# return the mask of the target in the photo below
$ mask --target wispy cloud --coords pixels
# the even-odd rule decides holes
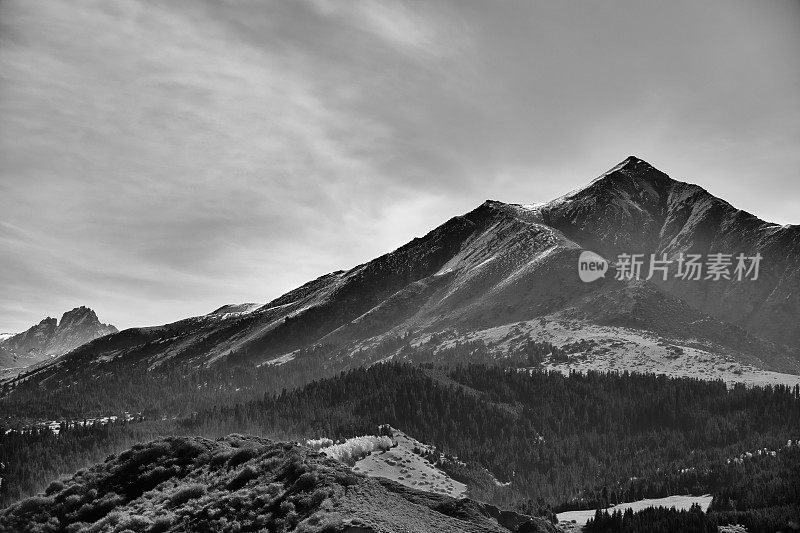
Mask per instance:
[[[144,285],[144,293],[157,298],[167,281],[185,287],[192,274],[206,274],[208,285],[225,284],[219,271],[229,253],[240,254],[242,245],[257,247],[268,277],[284,247],[338,223],[353,208],[354,190],[369,189],[375,172],[371,160],[385,148],[386,133],[380,123],[348,112],[305,55],[240,41],[233,28],[216,23],[211,13],[181,11],[164,5],[125,3],[108,10],[103,2],[58,3],[28,2],[4,7],[4,18],[18,36],[4,40],[2,50],[4,86],[0,108],[5,126],[0,136],[4,189],[15,192],[1,199],[4,221],[29,229],[30,240],[4,241],[4,264],[12,257],[53,280],[76,276],[89,286],[98,279],[97,265],[122,294],[142,286],[142,278],[159,281]],[[5,267],[2,284],[12,286],[22,281]],[[249,298],[274,296],[261,285]],[[83,35],[87,27],[94,33],[89,43]],[[66,253],[73,261],[52,260]],[[243,268],[229,263],[232,275]]]
[[[445,22],[445,15],[433,4],[417,3],[410,5],[394,0],[371,1],[367,0],[357,0],[346,2],[331,0],[308,0],[318,13],[350,23],[353,27],[371,34],[379,40],[393,47],[400,52],[419,59],[434,59],[444,57],[453,53],[464,43],[463,26],[461,35],[456,31],[457,27],[452,20]]]
[[[681,177],[695,180],[739,206],[779,221],[791,221],[799,194],[795,170],[800,165],[797,87],[800,81],[793,55],[799,45],[790,8],[752,9],[743,4],[726,11],[726,25],[717,25],[714,10],[658,4],[610,2],[578,8],[562,3],[402,2],[398,0],[210,1],[0,0],[0,329],[15,330],[76,305],[93,305],[103,320],[124,326],[158,323],[210,310],[229,301],[267,300],[315,276],[375,257],[490,197],[510,201],[541,201],[577,186],[632,152]],[[756,176],[785,194],[753,194],[747,183]],[[668,28],[681,26],[680,37]]]

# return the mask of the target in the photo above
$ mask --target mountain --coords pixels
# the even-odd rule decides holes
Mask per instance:
[[[437,343],[437,349],[481,339],[497,357],[525,340],[545,340],[580,355],[589,367],[621,370],[665,368],[729,381],[797,383],[800,370],[800,226],[783,226],[765,222],[726,203],[697,186],[677,181],[637,157],[629,157],[584,187],[548,203],[532,205],[488,201],[464,215],[452,218],[426,235],[365,264],[324,275],[264,305],[248,304],[225,306],[209,314],[161,326],[130,329],[92,341],[38,374],[43,379],[62,380],[65,373],[95,368],[102,360],[151,368],[181,364],[198,367],[219,364],[284,364],[309,347],[325,347],[345,366],[369,362],[353,356],[394,342],[395,352],[382,353],[380,358],[397,357],[402,344]],[[716,254],[762,255],[758,279],[689,281],[675,278],[678,254]],[[668,280],[613,279],[619,254],[665,254],[670,260]],[[612,263],[612,270],[603,278],[587,284],[578,277],[578,258],[584,249],[598,253]],[[556,362],[551,366],[569,370],[564,362]]]
[[[47,317],[38,324],[21,333],[10,336],[0,341],[0,365],[4,368],[19,368],[42,362],[51,358],[58,357],[96,338],[119,332],[114,326],[101,323],[94,311],[84,306],[63,313],[60,323],[56,318]]]
[[[692,306],[719,319],[741,327],[759,336],[789,345],[797,345],[800,337],[800,226],[768,223],[717,198],[698,186],[677,181],[638,158],[630,157],[585,188],[534,210],[543,222],[557,229],[585,248],[613,257],[621,253],[653,253],[674,258],[680,253],[708,254],[718,252],[752,256],[759,252],[764,257],[758,280],[745,283],[687,283],[672,277],[660,286],[669,293],[684,300]]]
[[[80,471],[71,478],[51,483],[44,494],[18,502],[0,512],[0,529],[7,531],[75,531],[84,529],[98,532],[129,531],[167,532],[176,531],[280,531],[373,533],[414,532],[534,533],[555,532],[555,527],[545,520],[526,516],[467,499],[454,499],[444,495],[421,492],[385,479],[370,478],[354,473],[344,464],[297,444],[280,443],[261,438],[234,435],[213,441],[202,438],[171,437],[136,445],[96,466]]]

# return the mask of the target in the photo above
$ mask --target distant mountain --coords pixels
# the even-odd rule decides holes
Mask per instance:
[[[454,499],[444,495],[418,491],[388,480],[369,478],[352,472],[345,464],[297,444],[277,443],[261,438],[232,435],[215,441],[198,438],[169,438],[137,445],[67,479],[51,483],[45,493],[14,504],[0,512],[0,528],[4,531],[72,531],[87,527],[96,532],[129,531],[254,531],[384,533],[400,532],[543,533],[557,531],[551,523],[467,499]]]
[[[307,347],[321,346],[353,355],[401,339],[407,344],[434,343],[439,347],[481,339],[499,356],[526,339],[543,340],[576,351],[575,343],[588,335],[580,354],[598,368],[658,371],[666,365],[678,372],[695,372],[702,361],[702,376],[732,381],[769,382],[793,379],[763,373],[768,370],[800,374],[800,226],[783,226],[765,222],[726,203],[697,186],[677,181],[636,157],[629,157],[584,187],[546,204],[528,205],[488,201],[466,214],[449,220],[426,235],[365,264],[324,275],[264,305],[252,304],[225,306],[209,314],[161,326],[131,329],[90,342],[39,375],[44,376],[88,368],[110,359],[153,368],[172,362],[192,365],[286,363]],[[583,250],[592,250],[613,263],[620,254],[666,255],[670,261],[668,280],[614,279],[614,265],[605,278],[587,284],[578,277],[578,257]],[[721,254],[762,255],[758,280],[675,280],[678,256],[682,254]],[[361,364],[365,360],[343,357],[344,363]],[[396,343],[396,352],[380,356],[394,358],[403,343]]]
[[[0,340],[0,365],[4,368],[16,368],[35,364],[48,359],[60,356],[96,338],[118,332],[117,328],[111,325],[101,323],[94,311],[84,306],[63,313],[60,323],[56,318],[47,317],[38,324],[21,333]]]

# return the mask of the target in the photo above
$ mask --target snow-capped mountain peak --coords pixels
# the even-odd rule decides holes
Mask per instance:
[[[265,305],[262,303],[243,303],[239,304],[226,304],[208,314],[211,315],[221,315],[242,314],[246,314],[254,311]]]

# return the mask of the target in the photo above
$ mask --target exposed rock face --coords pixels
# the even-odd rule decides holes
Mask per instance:
[[[353,473],[347,466],[322,454],[294,444],[276,443],[262,438],[233,435],[216,441],[199,438],[168,438],[140,444],[91,468],[79,472],[70,479],[53,482],[44,494],[18,502],[0,512],[0,530],[24,532],[71,531],[83,528],[96,532],[143,531],[274,531],[390,533],[394,532],[555,533],[556,528],[548,522],[466,499],[458,500],[442,495],[417,491],[386,480],[380,480]]]
[[[56,318],[47,317],[38,324],[24,332],[10,337],[0,343],[0,356],[3,360],[4,366],[26,366],[51,358],[60,356],[92,340],[102,336],[119,332],[114,326],[101,323],[93,310],[82,306],[69,311],[65,312],[59,322]]]

